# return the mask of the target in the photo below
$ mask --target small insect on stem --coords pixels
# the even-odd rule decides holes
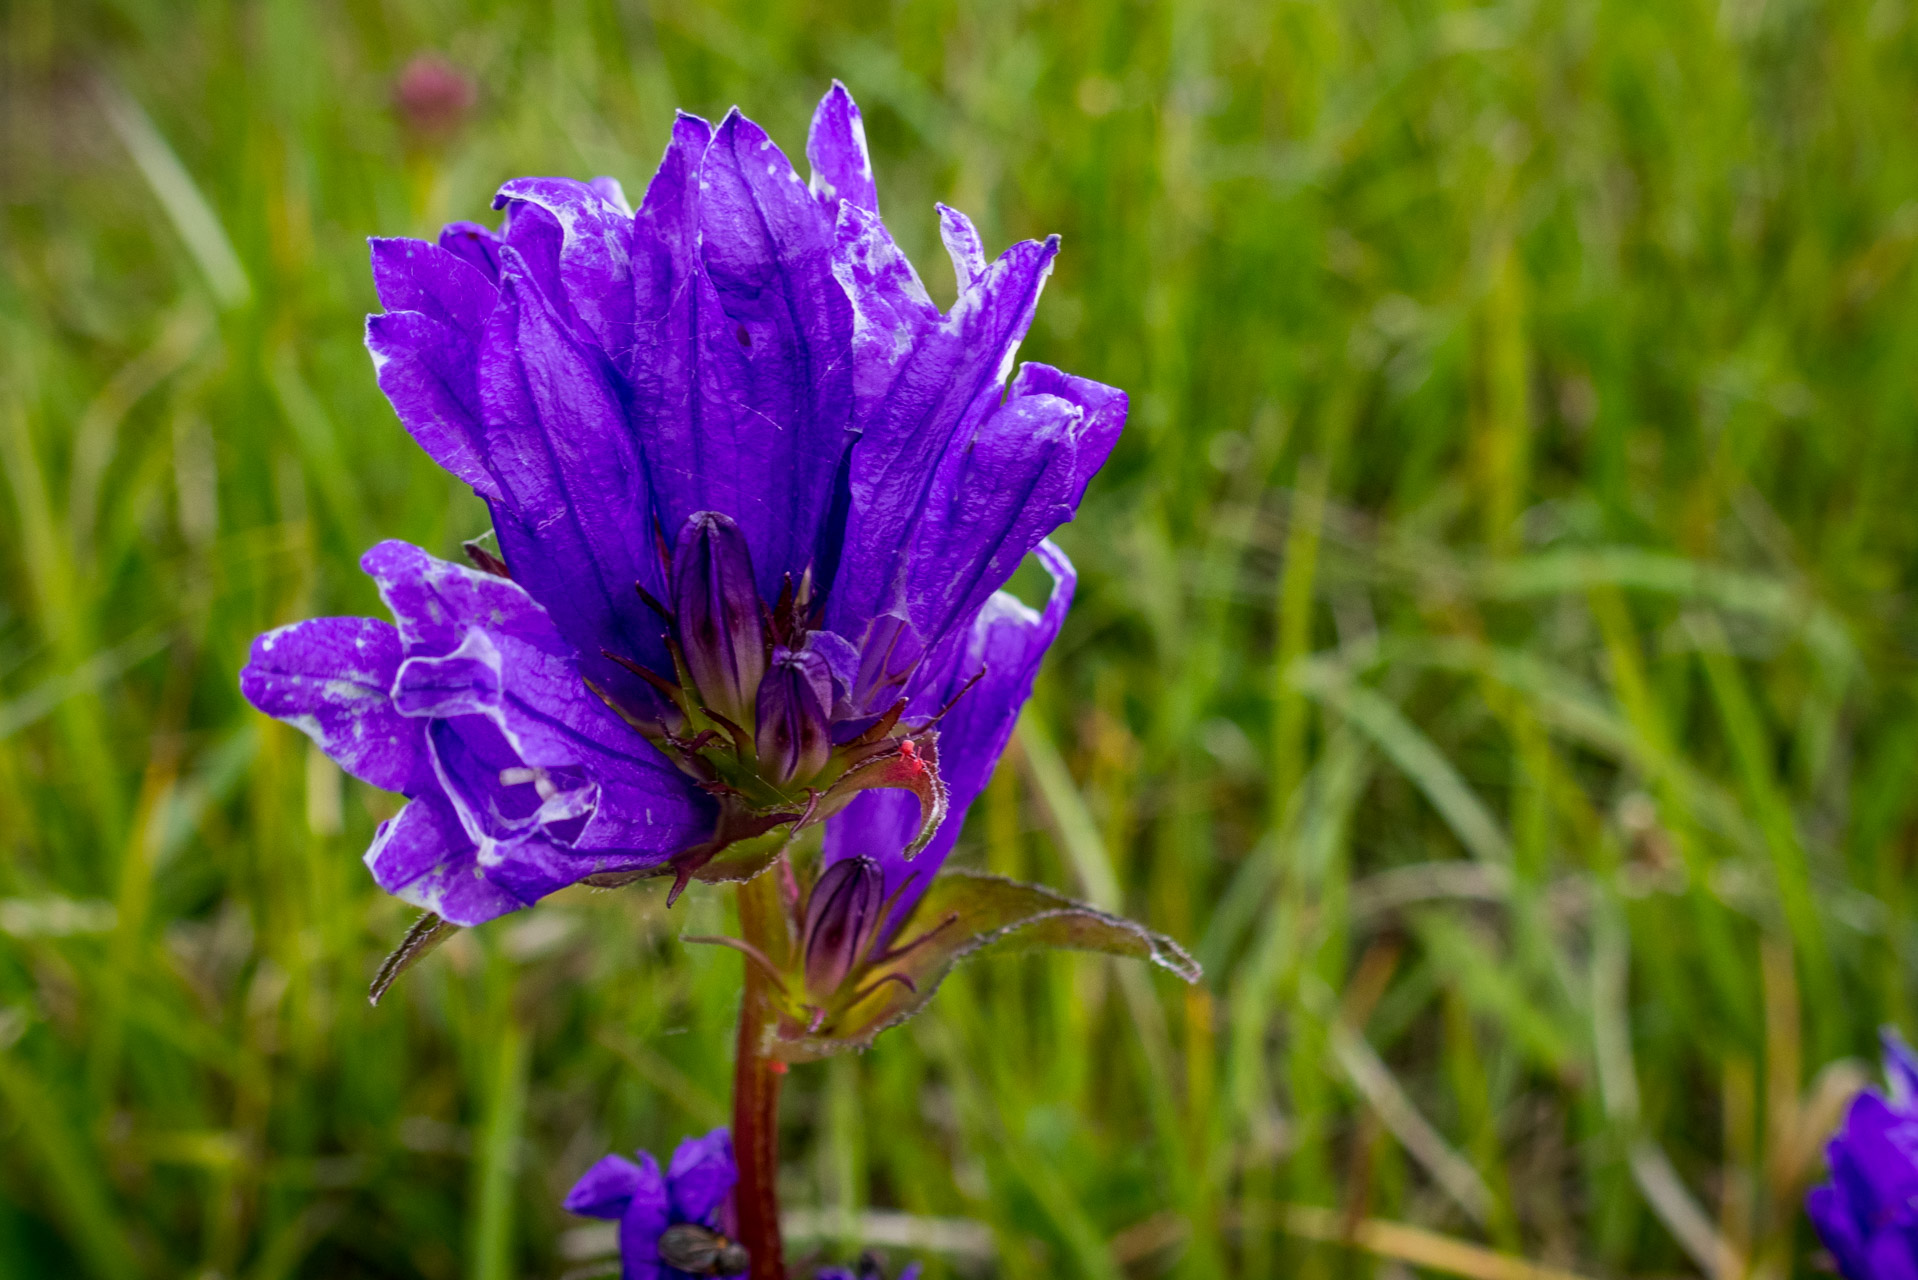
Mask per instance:
[[[669,1266],[691,1274],[719,1276],[744,1273],[750,1265],[749,1253],[742,1245],[720,1233],[692,1223],[680,1223],[668,1227],[658,1238],[657,1249],[660,1259]]]

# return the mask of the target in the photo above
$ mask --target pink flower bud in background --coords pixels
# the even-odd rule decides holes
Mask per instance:
[[[425,52],[416,55],[408,62],[395,81],[392,94],[393,105],[408,133],[418,140],[436,143],[445,141],[455,133],[476,104],[477,90],[472,77],[438,54]]]

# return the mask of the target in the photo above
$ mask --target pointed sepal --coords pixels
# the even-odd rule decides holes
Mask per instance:
[[[399,945],[383,962],[376,974],[369,990],[369,1004],[377,1005],[398,978],[408,969],[461,928],[430,912],[423,915],[409,930]]]

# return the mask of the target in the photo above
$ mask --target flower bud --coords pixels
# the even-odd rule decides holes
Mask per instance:
[[[755,746],[761,775],[779,788],[817,775],[828,763],[832,747],[829,711],[832,701],[831,673],[823,657],[809,650],[792,650],[776,648],[770,669],[760,682],[757,696]]]
[[[680,641],[689,672],[704,704],[734,722],[745,724],[766,667],[768,647],[749,551],[743,535],[731,519],[716,512],[698,512],[688,518],[679,535],[672,571],[673,601]]]
[[[862,856],[840,860],[827,867],[813,888],[807,906],[803,932],[803,958],[808,989],[817,996],[825,997],[836,991],[870,945],[879,928],[884,905],[884,875],[876,860]]]

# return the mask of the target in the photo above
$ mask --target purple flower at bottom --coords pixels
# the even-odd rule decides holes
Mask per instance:
[[[1832,1181],[1810,1191],[1806,1209],[1821,1239],[1847,1280],[1918,1280],[1918,1057],[1889,1028],[1881,1034],[1890,1096],[1868,1088],[1852,1102],[1841,1128],[1826,1148]]]
[[[615,1154],[603,1157],[586,1172],[567,1195],[563,1206],[574,1214],[617,1221],[622,1280],[686,1280],[698,1276],[742,1274],[747,1268],[742,1250],[728,1238],[732,1230],[730,1195],[738,1177],[728,1129],[719,1128],[704,1136],[686,1139],[678,1146],[663,1177],[652,1153],[640,1151],[637,1162]]]
[[[855,1268],[835,1267],[822,1268],[814,1272],[813,1280],[886,1280],[883,1262],[873,1254],[862,1255]],[[911,1263],[901,1269],[895,1280],[918,1280],[922,1270],[920,1263]]]

